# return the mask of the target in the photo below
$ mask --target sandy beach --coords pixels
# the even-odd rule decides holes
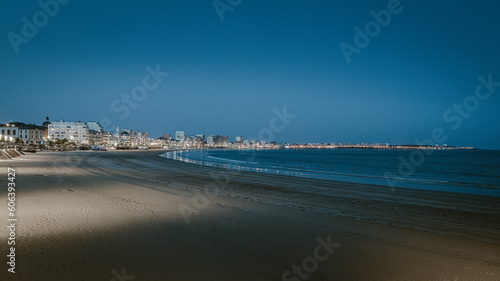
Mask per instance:
[[[394,192],[388,187],[346,183],[249,172],[240,172],[179,162],[159,157],[161,150],[139,151],[93,152],[47,152],[27,155],[11,160],[0,161],[2,168],[1,210],[3,218],[7,219],[7,167],[16,169],[17,226],[16,231],[16,274],[9,273],[5,261],[0,276],[1,280],[261,280],[500,280],[500,198],[397,188]],[[9,249],[7,244],[8,230],[3,226],[0,235],[0,250],[6,262]]]

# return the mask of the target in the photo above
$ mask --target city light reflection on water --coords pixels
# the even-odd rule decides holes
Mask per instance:
[[[285,170],[281,168],[263,167],[259,163],[248,161],[237,161],[229,159],[217,158],[219,160],[212,160],[208,159],[208,150],[181,150],[179,151],[170,151],[163,154],[160,156],[170,159],[188,163],[228,169],[258,172],[291,176],[306,177],[312,177],[312,175],[308,173],[295,171]]]
[[[395,163],[399,154],[411,152],[396,150],[392,151],[340,150],[261,150],[190,150],[170,151],[160,155],[166,158],[188,163],[220,168],[308,178],[366,184],[374,188],[389,188],[384,172],[391,168],[391,163]],[[435,153],[435,157],[427,159],[427,170],[421,168],[420,174],[409,177],[397,178],[396,187],[431,190],[492,196],[500,197],[500,190],[495,177],[489,177],[485,171],[476,171],[477,175],[464,175],[461,180],[456,179],[452,164],[459,160],[469,159],[473,153],[478,154],[484,153],[480,151],[454,151],[450,152]],[[285,159],[284,156],[289,155],[299,156],[313,154],[309,159],[297,157]],[[435,166],[435,162],[441,165],[447,165],[445,169],[436,170],[431,168]],[[334,164],[321,162],[321,159],[338,159]],[[450,153],[455,162],[440,162],[449,161]],[[490,163],[494,168],[495,163]],[[253,156],[247,157],[248,153]],[[455,177],[446,177],[450,175]]]

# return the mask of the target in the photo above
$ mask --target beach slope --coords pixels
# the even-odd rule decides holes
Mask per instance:
[[[268,280],[500,280],[500,198],[487,197],[397,188],[393,191],[387,187],[290,177],[258,173],[232,171],[180,162],[159,157],[160,151],[119,151],[115,152],[73,152],[29,154],[9,161],[0,161],[2,169],[1,212],[7,226],[7,167],[16,169],[17,226],[16,231],[16,274],[9,273],[5,261],[0,276],[1,280]],[[0,232],[0,251],[7,262],[9,231],[5,226]]]

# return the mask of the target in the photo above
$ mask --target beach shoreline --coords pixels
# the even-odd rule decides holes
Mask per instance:
[[[165,150],[94,152],[47,152],[27,155],[1,163],[2,167],[14,167],[17,172],[19,229],[18,236],[17,273],[11,274],[5,269],[0,274],[1,280],[109,280],[124,268],[128,276],[135,276],[136,280],[281,280],[284,273],[313,255],[319,240],[329,238],[340,245],[311,272],[303,271],[312,280],[500,280],[500,199],[492,197],[399,188],[394,191],[387,187],[230,170],[185,163],[159,157]],[[7,230],[2,230],[0,252],[7,254]],[[290,273],[289,280],[305,280],[299,275]],[[4,188],[0,196],[5,203],[7,196]]]
[[[383,167],[378,166],[375,170],[369,166],[364,166],[364,171],[353,171],[349,165],[341,160],[336,163],[314,162],[314,159],[308,158],[304,159],[300,157],[302,153],[295,154],[296,159],[292,162],[286,161],[281,163],[280,158],[287,155],[282,153],[275,153],[273,159],[279,159],[271,164],[265,157],[269,155],[258,155],[263,152],[276,151],[291,152],[318,151],[320,150],[296,149],[250,149],[246,150],[230,149],[175,149],[159,155],[166,158],[196,164],[227,169],[247,171],[326,180],[338,182],[384,186],[391,189],[406,188],[467,194],[500,197],[500,186],[491,182],[485,183],[479,183],[477,179],[467,178],[457,182],[455,173],[430,175],[425,173],[419,175],[415,174],[411,163],[407,162],[405,166],[398,162],[404,155],[395,155],[391,158],[384,159],[384,163],[394,163],[394,165]],[[323,154],[335,158],[342,157],[342,154],[332,154],[338,150],[322,150]],[[490,175],[478,175],[483,181]],[[376,155],[362,155],[363,158],[370,158]],[[444,172],[452,167],[442,166]],[[296,166],[296,162],[309,164]],[[388,151],[383,149],[374,151],[383,152]],[[432,176],[441,176],[438,180]],[[436,163],[425,163],[431,166]],[[234,154],[226,155],[227,151]],[[353,151],[363,151],[358,148]],[[358,161],[355,166],[360,166]],[[265,158],[259,160],[261,156]],[[225,154],[220,155],[221,151]]]

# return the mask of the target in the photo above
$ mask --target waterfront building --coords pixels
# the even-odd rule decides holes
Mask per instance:
[[[228,136],[216,135],[211,135],[207,137],[207,144],[211,146],[219,147],[224,146],[228,146],[229,144],[229,138]]]
[[[38,126],[33,124],[21,124],[23,125],[18,125],[19,131],[19,139],[21,139],[23,143],[28,144],[35,145],[39,145],[43,143],[44,139],[45,130],[42,126]]]
[[[101,143],[96,143],[96,145],[101,145],[109,147],[117,146],[119,143],[120,139],[120,135],[115,133],[116,132],[103,132],[102,134]]]
[[[203,134],[196,134],[195,137],[199,139],[200,141],[201,139],[201,143],[204,144],[206,140],[205,137],[205,135]]]
[[[202,147],[204,144],[203,138],[201,136],[195,135],[197,136],[191,136],[187,137],[185,144],[188,147]]]
[[[169,134],[164,134],[159,138],[162,139],[169,141],[171,140],[171,135]]]
[[[92,131],[102,133],[104,131],[102,125],[98,122],[94,121],[90,121],[86,123],[88,125],[89,129],[89,131]]]
[[[133,145],[149,145],[149,133],[140,131],[133,131],[131,134],[131,140]]]
[[[175,140],[181,142],[185,142],[187,138],[187,133],[184,131],[176,131],[175,136]]]
[[[49,118],[47,115],[46,119],[45,123],[44,121],[42,125],[44,129],[44,138],[45,140],[48,139],[48,126],[51,122],[50,123]]]
[[[27,124],[19,122],[11,122],[7,124],[0,124],[0,141],[15,142],[21,142],[25,144],[38,145],[43,143],[44,137],[44,127],[31,124]]]
[[[48,126],[48,140],[62,140],[66,139],[71,142],[75,142],[77,144],[89,144],[89,127],[84,123],[79,121],[77,122],[60,120],[60,121],[51,122]]]
[[[16,138],[19,138],[19,128],[13,124],[9,124],[11,123],[7,124],[0,124],[0,141],[6,142],[10,142],[15,141]]]

